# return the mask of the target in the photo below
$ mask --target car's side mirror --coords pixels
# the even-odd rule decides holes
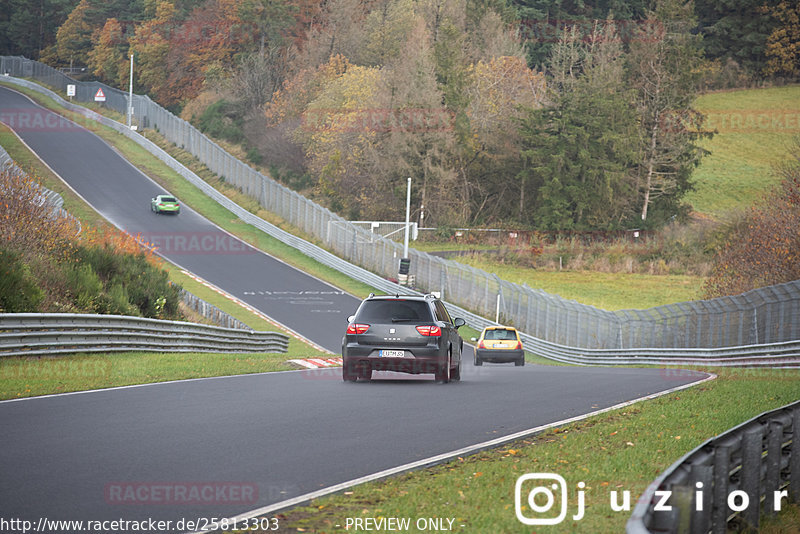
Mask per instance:
[[[348,324],[353,322],[354,318],[355,320],[355,315],[352,315],[347,318],[347,320]]]
[[[459,328],[462,326],[466,325],[466,321],[462,318],[455,318],[454,320],[454,324],[455,328]]]
[[[477,342],[478,340],[477,338],[473,337],[471,339],[472,342]]]

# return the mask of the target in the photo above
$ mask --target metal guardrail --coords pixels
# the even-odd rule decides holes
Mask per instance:
[[[795,366],[800,355],[796,345],[785,340],[800,340],[800,297],[800,280],[749,292],[740,296],[671,305],[684,315],[668,315],[659,308],[613,312],[601,310],[528,288],[516,298],[504,301],[520,319],[509,323],[535,324],[537,330],[520,334],[528,350],[557,361],[578,364],[652,364],[661,365],[693,363],[711,366],[765,364],[770,359],[780,360],[779,366]],[[35,83],[8,77],[9,81],[49,96],[65,107],[109,127],[131,139],[157,157],[184,178],[242,220],[325,265],[347,274],[354,279],[386,293],[418,293],[343,259],[320,247],[291,234],[249,212],[215,189],[152,142],[124,125],[88,109],[68,102],[54,92]],[[452,315],[464,318],[469,325],[479,330],[495,323],[446,299]],[[497,288],[490,290],[488,282],[482,286],[470,286],[472,293],[511,295],[514,289],[522,287],[495,277]],[[737,311],[726,316],[704,314],[703,310],[720,310],[726,307]],[[592,341],[578,346],[559,341],[577,338]],[[715,343],[708,349],[695,349],[710,340]],[[590,309],[595,320],[585,321],[585,311]],[[739,340],[739,344],[723,343],[723,337]],[[273,194],[270,186],[270,193],[262,189],[260,195],[262,199]],[[386,248],[397,244],[382,238]],[[354,228],[353,241],[357,241],[359,228]],[[639,348],[661,346],[671,340],[666,348]],[[757,340],[752,344],[742,343],[748,340]],[[592,344],[595,348],[580,348]]]
[[[725,534],[732,523],[744,530],[757,530],[762,512],[773,515],[779,506],[786,503],[788,497],[795,502],[800,502],[800,400],[777,410],[766,412],[704,443],[676,462],[648,487],[638,502],[626,526],[627,534],[675,533],[680,532],[695,534],[704,533]]]
[[[672,349],[650,348],[624,349],[584,349],[553,344],[521,334],[527,350],[544,355],[551,359],[565,363],[591,365],[684,365],[722,367],[735,366],[785,368],[800,368],[800,341],[710,349]]]
[[[249,326],[213,305],[207,302],[184,289],[181,293],[182,302],[188,307],[210,321],[219,326],[236,329],[245,330],[252,330]]]
[[[175,352],[288,352],[288,335],[277,332],[264,332],[204,325],[193,323],[114,315],[84,314],[51,314],[22,313],[18,314],[0,314],[0,356],[25,356],[63,354],[68,353],[138,351]]]

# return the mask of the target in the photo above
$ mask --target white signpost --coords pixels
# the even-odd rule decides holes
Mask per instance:
[[[106,97],[102,89],[103,88],[98,88],[98,89],[93,99],[97,102],[104,102],[106,101]]]
[[[66,88],[66,94],[71,100],[76,94],[76,85],[74,84],[68,84]]]

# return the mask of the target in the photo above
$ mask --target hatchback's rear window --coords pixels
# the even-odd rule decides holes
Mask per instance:
[[[484,339],[489,340],[516,340],[516,336],[515,332],[511,330],[501,329],[495,329],[491,330],[487,330],[484,336]]]
[[[356,322],[373,323],[412,322],[418,321],[421,322],[431,322],[433,321],[429,307],[426,302],[411,300],[371,300],[365,301],[359,310],[356,318]]]
[[[170,197],[165,196],[161,197],[161,199],[162,202],[171,202],[169,203],[177,202],[177,201],[174,197]]]

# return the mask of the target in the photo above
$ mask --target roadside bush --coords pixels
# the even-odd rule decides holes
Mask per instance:
[[[178,303],[180,299],[180,287],[170,283],[166,271],[152,264],[143,252],[121,254],[108,243],[80,248],[77,256],[97,273],[107,293],[100,300],[103,313],[129,313],[146,317],[176,319],[180,318]],[[157,304],[160,298],[167,299],[162,308]]]
[[[75,227],[71,221],[52,212],[42,204],[41,190],[37,179],[21,174],[15,174],[3,169],[0,173],[0,204],[3,215],[0,219],[0,243],[9,249],[29,253],[39,253],[61,258],[68,256],[75,233]]]
[[[207,107],[198,118],[194,121],[197,127],[204,133],[212,137],[223,139],[233,143],[242,143],[244,139],[243,125],[244,121],[241,111],[237,105],[223,99]]]
[[[138,310],[130,303],[130,299],[127,290],[119,283],[114,283],[106,292],[99,295],[96,304],[96,312],[104,314],[129,315],[140,315]]]
[[[19,313],[36,312],[44,296],[29,268],[21,259],[21,255],[4,248],[0,248],[0,312],[7,313]]]
[[[0,312],[37,312],[108,313],[172,319],[183,318],[178,308],[181,288],[171,283],[160,259],[131,235],[115,229],[84,228],[80,235],[76,235],[76,227],[72,221],[53,212],[42,205],[40,189],[37,180],[23,174],[12,174],[2,170],[0,177]]]
[[[78,309],[92,312],[96,312],[96,299],[103,289],[103,284],[95,272],[90,264],[80,264],[72,266],[66,267],[66,278],[73,302]]]
[[[779,187],[772,193],[766,196],[762,203],[752,208],[744,218],[730,227],[726,244],[716,257],[713,272],[705,287],[707,298],[738,294],[757,288],[800,279],[800,181],[800,140],[791,152],[791,160],[780,168],[779,172],[783,179]]]
[[[257,148],[253,147],[247,148],[246,156],[248,160],[256,165],[260,165],[263,161],[264,158]]]

